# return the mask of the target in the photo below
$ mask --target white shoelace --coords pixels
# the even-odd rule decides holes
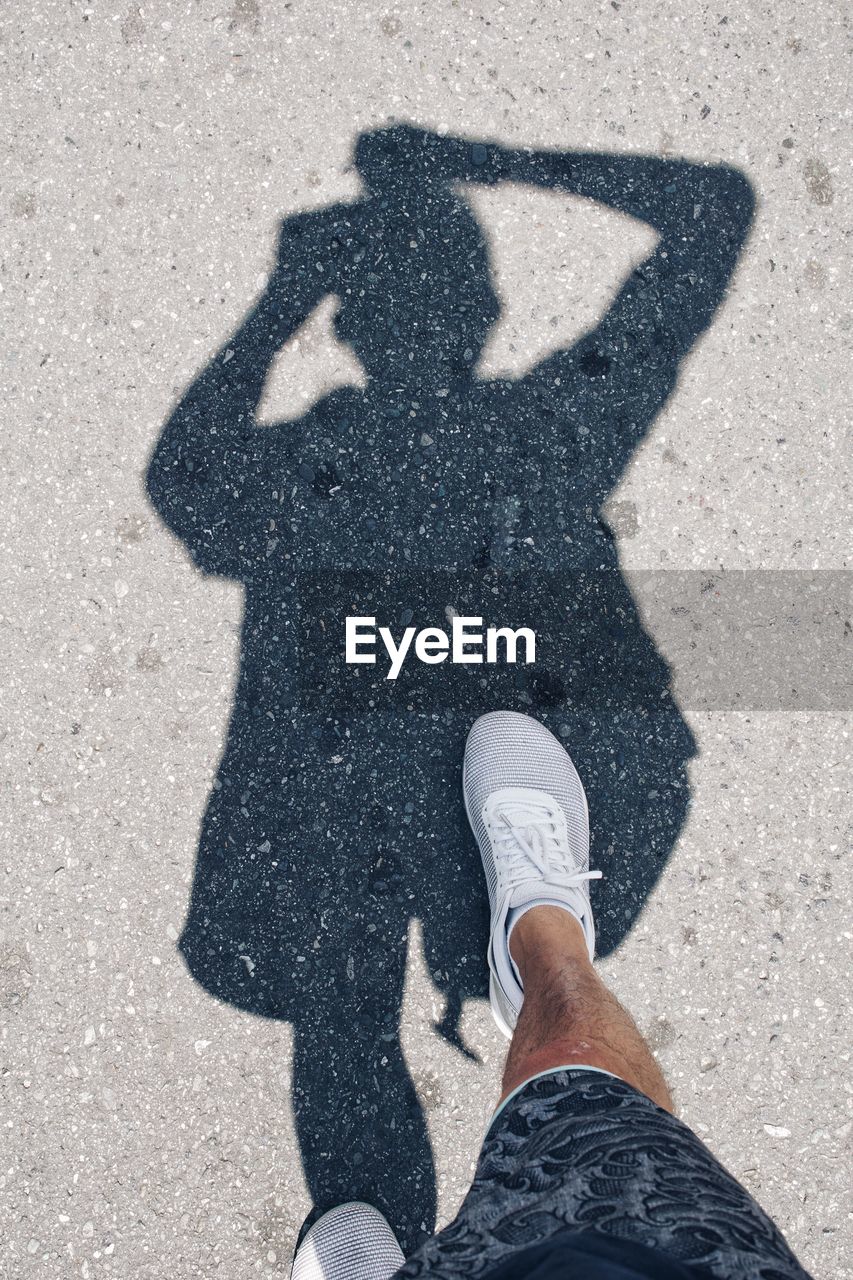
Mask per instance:
[[[504,824],[505,830],[494,830],[496,855],[501,855],[502,868],[512,889],[539,876],[547,883],[568,887],[573,887],[602,877],[602,871],[577,871],[572,866],[570,849],[558,837],[558,823],[550,806],[525,801],[513,802],[507,801],[494,816]],[[535,877],[531,877],[531,865],[535,872]]]

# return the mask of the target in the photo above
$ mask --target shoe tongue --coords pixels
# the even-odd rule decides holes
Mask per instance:
[[[509,898],[509,909],[525,906],[532,902],[545,897],[554,896],[557,892],[561,897],[566,890],[553,890],[549,891],[550,887],[545,885],[541,879],[522,882],[514,887]]]
[[[561,904],[566,906],[579,921],[588,914],[588,906],[582,890],[575,886],[555,885],[541,880],[527,881],[515,886],[510,896],[508,906],[509,911],[535,903],[544,905]]]

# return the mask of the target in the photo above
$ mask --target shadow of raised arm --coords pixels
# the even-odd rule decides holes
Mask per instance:
[[[317,214],[286,218],[281,228],[278,259],[265,291],[241,324],[185,391],[166,423],[150,461],[146,478],[149,498],[168,528],[184,543],[197,566],[208,573],[241,579],[256,553],[258,528],[257,482],[263,475],[273,433],[256,425],[255,416],[272,361],[284,343],[297,330],[326,292],[325,280],[307,268],[320,224]]]
[[[751,225],[756,200],[748,179],[734,167],[634,155],[512,149],[496,144],[441,138],[413,128],[362,136],[357,149],[357,161],[363,173],[381,172],[388,144],[418,158],[414,166],[442,180],[494,185],[506,182],[531,185],[589,199],[648,224],[660,235],[653,252],[631,272],[598,324],[580,340],[554,352],[524,379],[524,386],[539,397],[545,387],[552,410],[561,403],[568,424],[579,408],[586,413],[592,432],[587,453],[599,500],[614,488],[630,456],[675,386],[679,364],[708,326],[724,295]],[[579,404],[579,387],[594,396]]]

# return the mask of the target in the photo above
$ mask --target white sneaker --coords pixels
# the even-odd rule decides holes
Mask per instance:
[[[589,870],[589,826],[586,796],[574,765],[559,741],[540,722],[517,712],[497,711],[478,718],[467,738],[463,770],[463,790],[468,818],[479,845],[487,881],[491,912],[491,927],[488,953],[491,1007],[497,1026],[510,1037],[524,998],[519,974],[509,952],[508,927],[518,916],[514,909],[551,903],[567,908],[582,926],[592,960],[596,938],[587,882],[601,877],[601,872]]]
[[[403,1265],[405,1258],[390,1225],[377,1208],[363,1202],[347,1202],[326,1212],[309,1229],[296,1251],[291,1272],[291,1280],[388,1280]]]

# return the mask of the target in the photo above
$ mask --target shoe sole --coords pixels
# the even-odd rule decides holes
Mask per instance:
[[[498,1028],[507,1039],[511,1039],[514,1031],[507,1023],[500,1012],[495,994],[496,988],[495,976],[489,964],[489,999],[492,1016]],[[476,841],[476,837],[469,807],[467,792],[463,784],[463,800],[469,828]],[[477,841],[481,859],[483,863],[483,853]],[[490,922],[490,944],[492,931]],[[485,875],[485,864],[483,864]]]

